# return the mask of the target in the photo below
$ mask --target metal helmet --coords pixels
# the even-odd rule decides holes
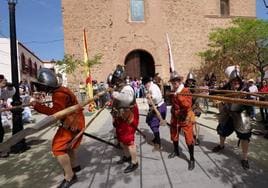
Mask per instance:
[[[124,80],[125,74],[124,69],[122,65],[117,65],[116,69],[113,74],[112,77],[111,83],[112,85],[116,85],[116,84],[124,82]]]
[[[240,73],[239,66],[235,65],[233,66],[228,66],[225,71],[226,76],[230,79],[228,80],[231,81],[236,78],[241,79],[240,77]]]
[[[263,78],[264,79],[268,79],[268,70],[265,70],[265,74]]]
[[[194,80],[192,81],[196,82],[194,75],[192,72],[189,72],[187,76],[186,80]]]
[[[37,81],[32,83],[41,85],[46,86],[53,88],[56,88],[60,86],[58,82],[57,76],[56,76],[55,72],[50,69],[46,68],[43,68],[39,69],[39,70],[37,74]]]
[[[180,76],[176,71],[172,71],[174,72],[171,72],[170,77],[170,81],[173,81],[182,80],[182,76]]]
[[[113,75],[114,74],[110,73],[107,78],[107,84],[109,84],[110,86],[112,79]]]

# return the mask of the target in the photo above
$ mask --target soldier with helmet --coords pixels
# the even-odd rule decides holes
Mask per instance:
[[[111,81],[110,86],[114,87],[115,91],[112,92],[112,97],[113,101],[112,110],[111,114],[112,114],[114,122],[113,123],[116,129],[116,135],[118,140],[120,144],[123,149],[124,154],[121,159],[116,164],[122,164],[129,161],[129,165],[124,171],[124,173],[130,173],[138,168],[138,163],[136,147],[135,142],[135,134],[139,121],[139,113],[137,103],[136,105],[135,93],[134,89],[129,85],[125,83],[125,75],[123,66],[117,65],[116,69],[113,74]]]
[[[242,152],[242,156],[241,165],[245,170],[249,169],[249,165],[247,155],[248,157],[248,151],[249,143],[251,135],[251,129],[250,120],[248,112],[248,106],[240,104],[221,104],[219,109],[220,113],[219,118],[219,123],[217,129],[217,131],[220,137],[220,144],[213,148],[212,152],[218,152],[224,149],[224,145],[225,139],[235,131],[237,136],[239,139],[239,144],[241,141]],[[240,76],[239,66],[230,66],[225,70],[225,74],[229,77],[229,82],[223,88],[236,91],[246,91],[242,80]]]
[[[179,134],[181,130],[183,131],[185,138],[185,140],[189,150],[190,158],[188,169],[189,170],[193,170],[195,166],[194,151],[193,127],[192,118],[192,113],[193,115],[192,108],[192,98],[191,96],[181,95],[179,94],[190,94],[189,88],[184,87],[183,80],[183,79],[175,70],[171,75],[170,80],[174,93],[171,97],[171,124],[170,128],[171,140],[173,141],[174,151],[167,157],[172,158],[173,158],[180,155],[179,152],[179,145],[178,147],[179,139]]]
[[[194,113],[191,115],[193,115],[192,119],[193,125],[193,131],[194,135],[195,145],[199,145],[200,143],[199,136],[199,132],[200,128],[198,124],[196,122],[196,117],[200,117],[201,115],[201,109],[200,105],[201,99],[196,97],[192,97],[192,109]],[[186,79],[185,83],[185,87],[189,88],[190,89],[196,88],[196,81],[193,73],[191,72],[189,72]],[[190,91],[193,93],[196,91],[192,90]]]
[[[77,181],[77,177],[75,173],[80,170],[80,166],[76,162],[76,151],[80,144],[82,138],[81,136],[71,148],[66,147],[72,140],[85,126],[85,121],[83,113],[83,108],[74,112],[70,114],[66,117],[61,120],[61,125],[58,129],[56,134],[53,139],[52,146],[52,151],[54,155],[57,159],[64,171],[64,179],[58,187],[63,188],[71,187],[70,186]],[[38,72],[37,81],[33,83],[38,91],[52,94],[52,107],[49,107],[44,104],[40,103],[36,101],[31,102],[31,103],[35,110],[39,112],[47,115],[51,115],[73,105],[78,104],[77,100],[75,96],[69,89],[58,84],[58,81],[56,75],[52,70],[45,68],[41,68]]]

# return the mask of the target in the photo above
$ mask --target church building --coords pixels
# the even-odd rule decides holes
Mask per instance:
[[[256,0],[74,0],[62,0],[62,8],[64,32],[64,40],[65,54],[74,55],[75,58],[84,59],[83,40],[83,31],[85,28],[87,41],[88,54],[90,59],[97,54],[102,54],[102,64],[94,66],[91,70],[92,78],[101,81],[106,81],[107,75],[113,72],[117,64],[125,65],[126,73],[132,78],[136,77],[153,76],[157,73],[162,77],[165,82],[169,80],[169,57],[167,39],[167,34],[169,37],[175,69],[178,73],[184,76],[192,69],[200,65],[201,60],[197,53],[206,49],[208,42],[208,35],[214,28],[221,27],[227,27],[232,19],[236,17],[245,17],[251,19],[256,17]],[[74,74],[79,79],[84,80],[83,74]]]

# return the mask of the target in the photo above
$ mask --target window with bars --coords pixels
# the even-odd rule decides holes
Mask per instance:
[[[131,17],[131,21],[144,21],[144,0],[130,0],[130,5]]]
[[[229,16],[230,14],[230,7],[229,0],[220,0],[220,10],[221,16]]]

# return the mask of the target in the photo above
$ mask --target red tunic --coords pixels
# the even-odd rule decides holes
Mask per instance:
[[[74,94],[67,88],[63,87],[59,87],[58,89],[54,90],[52,94],[52,98],[53,106],[49,107],[40,103],[37,103],[34,107],[35,110],[41,113],[48,115],[53,115],[53,114],[66,108],[73,105],[78,104],[77,100]],[[55,156],[62,155],[66,153],[66,147],[69,142],[76,136],[77,132],[73,132],[65,128],[59,127],[56,134],[53,139],[52,146],[52,151]],[[85,126],[85,121],[83,113],[82,108],[80,108],[82,109],[68,115],[67,118],[63,119],[64,123],[65,124],[75,129],[77,129],[77,131],[82,130]],[[80,144],[82,137],[79,138],[75,144],[74,144],[72,149],[77,148]]]
[[[171,139],[173,141],[178,141],[179,139],[179,133],[181,129],[184,133],[185,138],[186,142],[187,145],[191,145],[193,142],[193,129],[192,114],[193,116],[192,107],[192,96],[185,96],[176,94],[171,98],[172,103],[171,114],[171,125],[170,129]],[[184,87],[180,93],[190,93],[189,89]]]
[[[133,110],[134,117],[132,122],[130,124],[120,118],[115,119],[115,121],[114,123],[116,127],[116,133],[118,141],[124,144],[125,145],[133,145],[134,143],[135,137],[136,127],[138,127],[139,121],[139,113],[137,104],[135,104],[132,110]]]

